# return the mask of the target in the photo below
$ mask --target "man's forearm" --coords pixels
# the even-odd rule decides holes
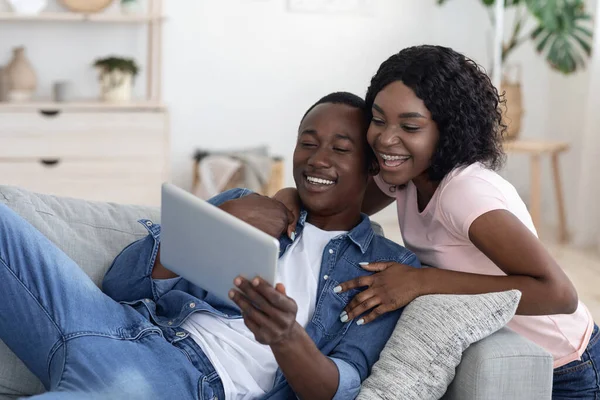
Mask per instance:
[[[338,390],[339,374],[337,367],[333,361],[321,353],[304,329],[300,325],[296,324],[294,337],[284,343],[271,346],[278,364],[290,385],[300,399],[332,399]]]

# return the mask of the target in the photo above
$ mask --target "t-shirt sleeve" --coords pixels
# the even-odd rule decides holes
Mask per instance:
[[[439,207],[444,223],[449,230],[459,237],[469,239],[469,230],[472,223],[480,216],[488,212],[495,210],[508,210],[508,205],[506,199],[501,190],[492,183],[484,179],[477,177],[466,177],[464,178],[456,178],[450,181],[440,194]]]
[[[381,190],[384,194],[388,195],[389,197],[396,198],[396,187],[397,186],[388,184],[385,182],[383,180],[379,175],[375,175],[374,179],[377,185]]]

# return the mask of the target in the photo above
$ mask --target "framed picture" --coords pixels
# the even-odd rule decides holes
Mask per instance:
[[[290,12],[311,13],[328,14],[344,14],[367,15],[371,13],[370,7],[372,5],[370,0],[287,0],[287,10]]]

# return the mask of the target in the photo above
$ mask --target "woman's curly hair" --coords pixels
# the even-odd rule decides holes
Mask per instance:
[[[439,181],[454,168],[480,162],[492,169],[498,169],[505,160],[501,142],[507,126],[502,121],[502,108],[504,101],[483,69],[472,60],[449,48],[429,45],[423,45],[404,49],[383,62],[371,82],[366,95],[366,103],[370,111],[378,93],[390,83],[401,81],[413,91],[424,103],[430,112],[439,130],[439,142],[432,158],[429,172],[430,180]]]

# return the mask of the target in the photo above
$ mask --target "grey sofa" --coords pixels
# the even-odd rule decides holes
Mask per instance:
[[[100,284],[103,276],[115,256],[128,244],[145,235],[145,229],[135,221],[142,218],[159,221],[159,210],[155,208],[89,202],[36,194],[14,187],[0,186],[0,201],[6,204],[31,223],[77,262],[96,284]],[[537,346],[507,329],[504,329],[470,347],[463,353],[463,359],[456,372],[456,376],[443,399],[449,400],[475,400],[506,399],[515,400],[550,399],[552,382],[552,357]],[[40,382],[0,340],[0,400],[29,396],[45,391]],[[389,398],[402,398],[401,393]]]

